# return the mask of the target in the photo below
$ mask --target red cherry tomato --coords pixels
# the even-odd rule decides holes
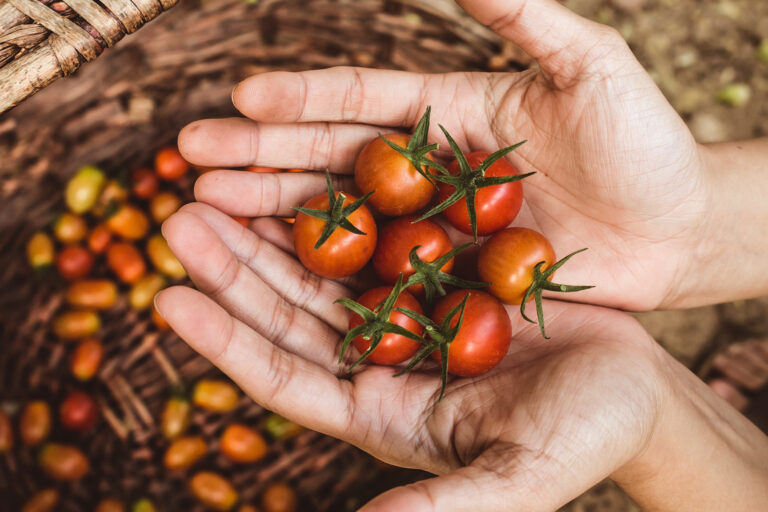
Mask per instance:
[[[297,255],[304,266],[316,274],[328,278],[339,278],[351,275],[363,268],[372,256],[376,246],[377,232],[375,221],[367,207],[363,204],[348,217],[349,222],[367,235],[356,234],[339,227],[332,234],[318,249],[313,248],[321,235],[326,224],[324,220],[301,213],[297,215],[293,228],[294,243]],[[312,198],[303,205],[304,208],[326,210],[330,207],[327,192]],[[347,206],[358,199],[348,194],[342,206]]]
[[[97,404],[91,396],[78,390],[69,394],[62,404],[60,410],[60,418],[63,425],[72,430],[86,431],[91,429],[96,423],[99,416],[99,412]]]
[[[544,271],[556,262],[556,256],[553,248],[547,239],[539,233],[531,229],[514,227],[506,229],[495,234],[486,241],[481,248],[478,258],[478,272],[482,280],[492,284],[486,289],[503,302],[509,304],[520,304],[526,292],[533,282],[533,268],[540,262],[545,262],[539,270]]]
[[[522,205],[523,191],[521,181],[486,187],[478,190],[475,199],[475,204],[477,216],[477,235],[487,235],[507,227],[516,217]],[[443,211],[443,216],[455,227],[466,234],[472,234],[472,230],[465,200],[460,200]],[[518,173],[506,159],[501,158],[488,168],[485,177],[510,176]],[[475,168],[490,154],[483,152],[474,152],[466,155],[470,167]],[[441,183],[438,188],[438,201],[443,202],[456,190],[453,186]],[[453,174],[458,174],[459,168],[458,163],[455,159],[447,169]]]
[[[428,219],[415,223],[411,222],[418,217],[412,216],[404,216],[390,222],[380,232],[376,250],[373,257],[373,265],[377,274],[382,281],[389,284],[394,284],[402,272],[404,281],[413,274],[414,270],[410,263],[409,254],[412,248],[416,246],[421,246],[417,251],[417,255],[424,261],[428,263],[434,261],[452,250],[453,246],[449,237],[443,228],[436,223]],[[423,293],[424,289],[423,285],[419,284],[409,287],[408,291],[417,294]],[[453,258],[440,268],[444,272],[449,273],[453,267]]]
[[[419,342],[407,338],[399,334],[385,333],[376,349],[369,356],[367,361],[382,365],[393,365],[398,364],[412,357],[418,350],[420,346]],[[368,291],[358,298],[357,302],[369,309],[374,310],[387,298],[392,291],[392,286],[382,286]],[[389,321],[419,335],[423,334],[423,326],[416,321],[397,311],[390,313]],[[404,290],[395,302],[395,307],[401,307],[409,309],[421,314],[422,308],[418,301],[408,292]],[[371,341],[358,336],[351,341],[361,354],[370,347]],[[363,319],[356,313],[350,313],[349,330],[363,324]]]
[[[157,193],[159,186],[157,175],[152,170],[145,168],[138,168],[133,171],[132,176],[132,191],[135,196],[142,199],[148,199]]]
[[[99,224],[93,228],[88,236],[88,246],[91,251],[96,254],[104,253],[112,239],[112,234],[105,224]]]
[[[157,152],[155,159],[155,170],[157,174],[161,179],[171,181],[177,180],[184,176],[188,171],[190,166],[188,162],[183,158],[176,147],[165,147]]]
[[[511,340],[511,329],[509,316],[503,305],[490,294],[480,291],[457,290],[444,297],[436,306],[431,318],[439,325],[450,310],[459,305],[467,293],[469,296],[465,308],[462,326],[449,348],[448,357],[448,373],[462,377],[472,377],[484,374],[499,364],[507,353]],[[438,363],[441,359],[439,351],[435,351],[432,356]],[[455,326],[459,318],[458,313],[450,325]]]
[[[56,257],[57,268],[61,276],[70,280],[85,278],[90,272],[93,266],[94,260],[93,254],[83,247],[77,246],[68,246],[59,252]]]
[[[418,172],[408,159],[389,146],[377,136],[363,148],[356,161],[354,173],[356,185],[364,194],[376,190],[369,202],[372,208],[386,215],[397,216],[417,212],[428,204],[434,194],[434,186]],[[386,134],[386,138],[398,146],[407,147],[410,138],[407,134]]]

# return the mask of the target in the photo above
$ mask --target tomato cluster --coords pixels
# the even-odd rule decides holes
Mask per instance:
[[[311,198],[299,208],[293,230],[296,255],[308,269],[325,278],[344,278],[359,271],[370,261],[383,286],[372,288],[355,301],[345,298],[337,301],[350,310],[349,330],[341,346],[340,362],[352,344],[361,355],[350,365],[350,370],[365,360],[375,364],[396,365],[411,360],[398,375],[408,372],[429,355],[441,365],[444,391],[448,373],[466,378],[486,373],[500,363],[512,342],[510,320],[504,304],[518,304],[526,321],[525,304],[532,299],[536,302],[538,322],[545,338],[542,310],[542,290],[568,292],[590,288],[551,283],[554,272],[579,250],[556,262],[553,248],[544,236],[528,228],[510,226],[523,206],[522,180],[534,173],[519,174],[504,157],[526,141],[490,153],[462,153],[452,136],[441,126],[455,159],[445,168],[432,155],[439,145],[427,143],[431,111],[428,107],[412,135],[395,134],[379,135],[362,149],[354,166],[354,179],[361,196],[334,190],[327,172],[327,192]],[[443,226],[430,219],[438,214],[457,230],[472,235],[477,246],[478,236],[492,235],[480,248],[477,268],[481,283],[454,276],[455,257],[474,243],[455,247]],[[379,227],[374,219],[374,213],[395,218]]]

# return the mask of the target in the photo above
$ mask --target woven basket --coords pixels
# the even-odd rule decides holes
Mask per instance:
[[[277,69],[295,70],[340,65],[364,65],[432,72],[464,70],[522,69],[527,63],[514,47],[501,43],[493,33],[465,16],[451,0],[348,0],[300,1],[261,0],[251,4],[238,0],[187,1],[114,49],[106,50],[100,59],[0,116],[0,406],[11,409],[40,396],[55,405],[75,385],[65,366],[69,349],[50,334],[50,320],[62,306],[62,282],[53,276],[36,276],[25,262],[24,247],[31,233],[46,226],[63,207],[62,186],[79,166],[93,162],[112,174],[148,163],[157,147],[173,142],[183,124],[202,117],[234,115],[229,96],[235,82],[250,74]],[[90,390],[99,400],[105,420],[96,432],[82,437],[55,430],[53,439],[74,443],[85,450],[93,469],[79,484],[62,486],[62,511],[90,511],[99,498],[111,494],[128,502],[147,495],[163,510],[201,509],[186,490],[186,478],[167,474],[161,463],[166,444],[158,430],[158,417],[171,388],[176,382],[192,383],[201,376],[222,376],[174,335],[154,332],[146,313],[135,313],[124,303],[105,313],[100,337],[107,347],[106,363]],[[117,28],[135,30],[147,16],[132,25],[120,16],[115,32],[103,33],[105,18],[85,10],[88,0],[66,1],[72,10],[30,0],[6,0],[0,6],[0,102],[8,107],[59,75],[71,73],[83,57],[88,59],[124,35]],[[234,467],[212,453],[199,468],[211,468],[231,478],[245,501],[252,501],[268,481],[288,481],[299,491],[303,510],[350,510],[390,486],[420,477],[421,473],[389,470],[353,447],[310,431],[289,442],[275,445],[267,459],[246,467]],[[17,445],[12,453],[0,458],[0,493],[3,510],[16,510],[35,491],[53,484],[37,467],[35,451]],[[214,440],[226,424],[236,419],[260,427],[266,412],[245,397],[236,412],[222,416],[196,412],[192,429]],[[51,35],[17,14],[14,22],[7,13],[35,4],[31,17],[48,27],[41,10],[46,4],[70,22],[53,25]],[[58,53],[75,25],[92,35],[89,51],[76,45],[78,55],[63,63]],[[114,14],[123,2],[101,0]],[[191,178],[179,186],[190,200]],[[15,30],[26,35],[24,40],[4,38]],[[10,40],[15,54],[3,62]],[[47,59],[49,68],[26,66]]]

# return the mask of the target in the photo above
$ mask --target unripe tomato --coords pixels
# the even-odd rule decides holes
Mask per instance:
[[[125,512],[125,508],[124,504],[120,501],[116,499],[112,498],[105,498],[100,501],[96,507],[95,512]]]
[[[23,443],[28,446],[36,446],[45,440],[49,435],[51,428],[51,411],[49,405],[43,401],[28,402],[22,411],[19,421],[19,432]]]
[[[187,399],[182,397],[173,397],[166,402],[162,415],[161,429],[165,437],[172,440],[183,434],[187,429],[190,423],[191,405]]]
[[[262,173],[275,173],[280,172],[280,168],[263,167],[251,166],[247,166],[249,167],[245,167],[245,170],[249,172]]]
[[[60,241],[67,244],[75,243],[81,241],[87,234],[88,229],[86,221],[81,216],[71,213],[62,213],[56,220],[53,226],[54,236]]]
[[[14,435],[11,421],[7,413],[0,408],[0,454],[6,453],[13,447]]]
[[[475,290],[456,290],[439,301],[432,314],[432,318],[439,326],[451,309],[459,305],[464,299],[465,295],[470,294],[466,304],[461,328],[449,347],[448,358],[448,372],[461,377],[473,377],[484,374],[499,364],[505,356],[509,348],[511,340],[511,328],[509,315],[503,305],[490,294]],[[441,360],[439,351],[435,351],[432,356],[437,362]],[[460,314],[457,314],[451,323],[452,327],[457,325]]]
[[[79,380],[86,381],[92,378],[98,371],[103,358],[104,350],[102,343],[98,340],[94,338],[87,338],[79,343],[73,352],[70,361],[70,370],[73,376]]]
[[[364,147],[357,157],[354,170],[355,182],[359,190],[364,194],[376,190],[369,202],[372,208],[386,215],[397,216],[414,213],[422,209],[429,203],[435,192],[435,188],[425,177],[420,174],[407,158],[389,146],[377,136]],[[407,134],[388,134],[384,136],[390,141],[402,147],[407,147],[410,138]]]
[[[261,505],[264,512],[295,512],[297,508],[297,497],[295,492],[291,487],[284,483],[272,483],[262,493]]]
[[[221,380],[204,379],[197,382],[193,391],[193,404],[207,410],[215,412],[229,412],[236,408],[239,400],[239,395],[237,390],[231,383]]]
[[[106,226],[115,234],[129,240],[134,240],[143,238],[147,235],[149,228],[149,220],[143,211],[132,205],[128,204],[122,204],[112,216],[107,219]]]
[[[104,187],[93,209],[93,213],[99,217],[108,216],[116,211],[120,204],[124,202],[128,197],[128,191],[122,183],[116,180],[109,180]]]
[[[96,254],[104,253],[112,239],[112,232],[103,224],[99,224],[92,229],[88,237],[88,246],[91,251]]]
[[[156,223],[160,224],[164,221],[179,209],[182,203],[181,199],[175,194],[171,192],[160,192],[151,199],[149,207],[151,215]]]
[[[93,254],[83,247],[77,246],[68,246],[59,252],[56,259],[57,268],[60,275],[66,279],[72,280],[86,277],[92,269],[94,261]]]
[[[155,170],[158,176],[162,179],[171,181],[180,179],[189,171],[189,164],[181,155],[176,147],[165,147],[157,152],[155,158]]]
[[[420,343],[399,334],[385,333],[374,351],[370,354],[366,360],[372,363],[383,365],[395,365],[413,357],[420,347]],[[392,286],[381,286],[368,291],[358,298],[357,302],[371,310],[376,310],[392,291]],[[424,330],[421,324],[402,313],[393,310],[388,320],[418,335],[422,335]],[[401,307],[409,309],[421,314],[423,312],[420,304],[409,292],[403,291],[395,302],[395,307]],[[360,336],[356,336],[352,341],[357,350],[362,354],[371,346],[371,340],[367,340]],[[351,311],[349,322],[349,331],[363,324],[363,318]]]
[[[75,310],[63,313],[55,318],[53,324],[53,330],[57,337],[63,340],[73,340],[87,337],[96,333],[101,328],[101,322],[97,313],[91,310]]]
[[[158,512],[153,502],[148,499],[144,498],[139,500],[134,503],[132,508],[132,512]]]
[[[118,294],[117,286],[112,281],[104,279],[93,280],[74,281],[66,291],[66,300],[70,305],[78,307],[97,309],[101,310],[110,308],[115,304]]]
[[[294,244],[298,258],[306,268],[323,277],[330,278],[339,278],[349,276],[362,269],[372,256],[376,246],[377,230],[373,217],[366,206],[362,205],[348,217],[349,222],[367,235],[355,234],[341,227],[337,228],[319,248],[314,248],[321,235],[326,224],[324,220],[301,213],[297,214],[293,227]],[[312,198],[302,206],[311,209],[327,210],[329,206],[328,193],[323,193]],[[342,205],[347,206],[358,199],[353,196],[347,196]]]
[[[55,257],[55,252],[53,242],[49,236],[42,232],[36,232],[30,239],[27,244],[27,255],[30,265],[35,269],[41,269],[52,265]]]
[[[220,442],[220,448],[222,453],[232,461],[240,463],[247,463],[254,462],[264,457],[268,451],[268,447],[266,442],[262,436],[255,430],[244,425],[235,423],[228,426],[222,435]]]
[[[63,426],[72,430],[85,431],[92,429],[98,420],[99,416],[99,411],[98,406],[93,398],[84,392],[74,391],[69,394],[60,407],[60,419]]]
[[[132,191],[134,196],[143,199],[149,199],[157,193],[159,185],[157,177],[152,170],[145,168],[138,168],[133,171],[131,176],[132,180]]]
[[[167,449],[164,456],[164,464],[167,469],[172,470],[176,470],[185,469],[190,467],[207,453],[207,445],[202,436],[189,436],[175,439]]]
[[[295,437],[305,431],[304,427],[297,424],[277,414],[273,413],[270,414],[265,422],[265,428],[269,433],[273,439],[283,441]]]
[[[162,331],[166,331],[171,329],[171,328],[167,321],[162,317],[154,304],[153,303],[151,318],[158,330]]]
[[[39,460],[42,469],[54,479],[62,481],[75,481],[79,480],[87,474],[89,470],[89,464],[88,460],[79,448],[74,446],[51,443],[47,443],[42,449],[40,453]]]
[[[26,503],[22,509],[22,512],[53,512],[58,504],[60,499],[59,493],[56,489],[51,488],[40,491],[36,494]]]
[[[155,295],[166,286],[166,280],[161,274],[153,273],[143,277],[134,283],[129,294],[129,301],[132,307],[137,310],[142,310],[150,307],[153,303]]]
[[[68,182],[65,192],[65,200],[71,211],[80,214],[89,211],[95,204],[105,184],[105,175],[101,170],[93,166],[85,166],[78,171]]]
[[[509,304],[520,304],[526,292],[533,282],[533,269],[540,261],[545,263],[539,268],[542,272],[546,270],[556,262],[556,256],[553,247],[545,237],[536,231],[526,228],[515,227],[506,229],[495,234],[486,241],[481,248],[478,258],[478,271],[481,279],[492,284],[486,289],[503,302]]]
[[[195,497],[205,505],[216,510],[226,511],[232,508],[238,500],[238,495],[231,483],[226,479],[218,474],[206,471],[201,471],[192,477],[189,484],[191,490]]]
[[[167,242],[161,234],[155,234],[147,241],[147,253],[155,268],[162,273],[174,279],[180,279],[187,276],[186,271],[181,263],[172,252]]]
[[[140,279],[146,273],[146,264],[141,254],[135,246],[126,242],[117,242],[110,245],[107,251],[107,261],[108,265],[118,278],[122,282],[131,284]]]

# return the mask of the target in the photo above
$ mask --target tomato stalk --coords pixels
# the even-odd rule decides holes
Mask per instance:
[[[465,289],[478,289],[486,287],[491,283],[477,282],[462,279],[451,274],[443,272],[441,268],[458,254],[474,244],[469,242],[454,249],[432,262],[425,262],[416,254],[421,245],[414,246],[409,253],[409,260],[415,272],[406,281],[405,288],[419,284],[424,285],[426,304],[432,306],[436,295],[445,296],[446,292],[443,286],[445,284]]]
[[[441,374],[441,390],[438,401],[442,400],[447,385],[448,363],[448,358],[450,345],[459,333],[463,322],[466,303],[469,297],[469,293],[467,293],[461,303],[450,310],[439,325],[426,316],[405,308],[395,308],[395,310],[409,317],[423,325],[429,341],[422,339],[424,346],[413,358],[403,370],[393,376],[398,377],[409,372],[419,363],[436,350],[440,352]],[[451,323],[458,313],[459,317],[455,326],[451,327]]]
[[[524,294],[520,307],[520,311],[523,318],[529,322],[533,323],[537,323],[525,314],[525,310],[526,302],[533,296],[535,301],[538,323],[542,336],[546,339],[550,339],[545,332],[543,315],[542,294],[543,290],[562,292],[575,292],[595,287],[590,285],[585,286],[560,284],[549,281],[549,278],[573,256],[588,249],[584,248],[573,252],[561,259],[545,271],[541,272],[541,266],[545,264],[545,261],[538,262],[533,269],[533,282]]]
[[[314,209],[299,207],[293,207],[294,210],[325,221],[325,225],[321,234],[313,249],[318,249],[333,233],[339,227],[358,235],[367,235],[356,227],[348,220],[348,216],[361,207],[376,191],[372,191],[345,207],[344,207],[346,196],[343,192],[339,192],[336,196],[331,182],[330,173],[326,171],[327,190],[329,201],[329,205],[327,210]]]
[[[441,166],[427,157],[430,152],[439,149],[439,144],[427,144],[430,121],[431,106],[427,106],[425,112],[419,121],[406,147],[402,147],[387,139],[380,132],[378,135],[387,145],[407,159],[418,172],[434,186],[437,187],[432,175],[425,170],[428,167],[434,167],[443,170]]]
[[[464,154],[460,149],[455,141],[443,126],[438,125],[446,137],[459,165],[459,175],[452,175],[443,170],[438,174],[433,174],[432,177],[436,180],[454,187],[454,192],[444,201],[428,211],[414,222],[420,221],[436,215],[462,199],[466,201],[469,219],[475,241],[477,241],[477,217],[475,205],[475,196],[478,190],[482,188],[518,181],[535,174],[535,172],[519,175],[486,177],[485,173],[495,162],[524,144],[525,140],[511,146],[503,148],[491,154],[473,170],[469,164]]]

